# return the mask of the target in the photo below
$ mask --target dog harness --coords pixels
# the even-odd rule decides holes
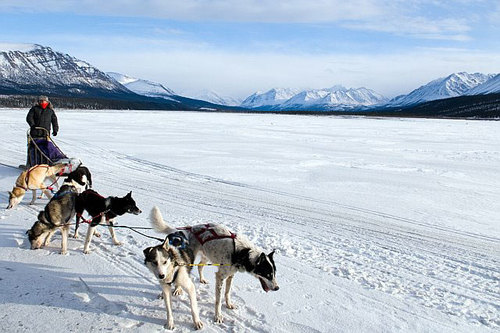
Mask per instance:
[[[193,226],[177,228],[179,230],[186,230],[190,232],[194,235],[201,245],[205,244],[205,243],[210,241],[219,239],[230,238],[234,240],[237,236],[237,235],[229,231],[229,234],[218,234],[215,229],[216,226],[212,224],[204,224],[206,225]]]
[[[29,188],[29,178],[30,174],[33,170],[37,168],[42,167],[46,168],[47,170],[51,167],[50,166],[45,164],[40,164],[32,167],[26,172],[25,181],[26,187],[23,186],[23,184],[17,184],[16,182],[16,186],[21,188],[26,191],[30,190],[34,190]],[[58,180],[63,173],[62,169],[57,175],[56,180],[51,184],[41,190],[48,189],[53,192],[52,184],[53,186]]]

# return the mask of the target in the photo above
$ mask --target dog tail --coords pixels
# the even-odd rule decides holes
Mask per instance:
[[[152,208],[149,218],[155,231],[159,232],[160,233],[169,234],[173,232],[177,231],[177,229],[171,227],[166,224],[162,217],[162,215],[160,209],[156,206]]]

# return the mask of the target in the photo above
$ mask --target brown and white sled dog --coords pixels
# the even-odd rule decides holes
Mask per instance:
[[[176,228],[168,226],[163,219],[159,209],[155,206],[150,213],[150,219],[155,230],[161,233],[169,234],[181,231],[185,234],[188,240],[188,246],[194,254],[201,253],[201,264],[211,263],[220,265],[216,274],[215,297],[215,322],[221,323],[223,319],[221,308],[222,288],[225,280],[225,300],[227,308],[234,310],[235,306],[231,301],[230,293],[232,281],[235,273],[239,271],[250,273],[259,280],[264,291],[277,291],[279,287],[276,280],[276,268],[273,257],[274,251],[267,254],[253,244],[243,236],[234,234],[221,224],[208,224]],[[201,283],[207,283],[203,276],[203,265],[198,267]]]
[[[172,284],[178,288],[182,288],[187,291],[190,300],[192,317],[195,328],[199,329],[203,328],[203,324],[199,317],[199,312],[196,295],[196,289],[189,275],[191,270],[194,259],[193,253],[189,248],[181,249],[177,247],[169,245],[167,239],[163,244],[153,247],[148,247],[143,251],[146,265],[159,281],[163,292],[163,296],[167,313],[167,322],[164,327],[171,330],[174,329],[174,323],[172,311]]]
[[[25,195],[26,191],[31,190],[33,194],[30,204],[34,204],[36,197],[36,190],[40,189],[49,199],[52,197],[51,192],[46,187],[44,180],[49,179],[58,188],[56,175],[60,173],[65,168],[66,164],[58,164],[51,166],[45,164],[41,164],[33,167],[28,170],[22,172],[18,177],[12,191],[9,191],[9,204],[7,208],[8,209],[15,207],[21,202]]]
[[[62,236],[61,254],[66,254],[69,229],[69,223],[74,217],[76,212],[75,209],[76,198],[78,194],[77,190],[74,186],[68,185],[62,185],[58,192],[52,197],[50,201],[38,215],[38,219],[27,233],[31,244],[31,249],[38,249],[49,245],[52,235],[59,229],[61,230]]]

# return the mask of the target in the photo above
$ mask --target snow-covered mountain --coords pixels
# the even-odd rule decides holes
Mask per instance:
[[[414,90],[406,95],[401,95],[394,98],[388,104],[399,106],[403,106],[416,104],[424,102],[460,96],[467,94],[472,89],[488,81],[493,76],[480,73],[475,73],[471,74],[464,72],[454,73],[446,77],[434,80]]]
[[[467,95],[478,95],[494,93],[500,93],[500,74],[497,74],[485,82],[473,88],[467,92]]]
[[[194,92],[186,92],[185,95],[191,98],[202,100],[216,104],[230,106],[239,106],[243,100],[228,96],[222,96],[218,93],[214,91],[204,89],[206,90],[202,90]]]
[[[0,43],[0,91],[7,93],[32,93],[37,94],[41,92],[51,94],[78,96],[89,96],[130,94],[130,91],[90,64],[64,53],[54,51],[50,48],[35,44],[10,44]]]
[[[257,108],[262,107],[275,106],[283,103],[291,98],[300,92],[300,89],[282,88],[274,88],[266,92],[257,92],[253,94],[248,97],[241,103],[240,107],[251,108]]]
[[[171,100],[173,95],[175,95],[174,91],[166,87],[159,83],[154,82],[147,80],[135,78],[130,76],[114,72],[107,72],[106,74],[108,75],[128,89],[140,95],[152,97],[159,97],[169,99]]]
[[[386,98],[370,89],[362,88],[352,88],[348,89],[342,86],[338,85],[330,88],[307,90],[302,91],[295,89],[272,89],[265,93],[256,93],[250,96],[240,106],[252,108],[268,108],[274,110],[301,110],[305,109],[316,110],[346,110],[377,105],[387,102]]]
[[[353,88],[348,89],[342,86],[338,85],[331,88],[325,89],[303,91],[288,100],[279,106],[283,109],[296,109],[311,108],[315,109],[320,108],[327,110],[334,109],[340,109],[344,110],[349,109],[377,105],[386,102],[386,98],[370,89],[362,88],[353,89]]]

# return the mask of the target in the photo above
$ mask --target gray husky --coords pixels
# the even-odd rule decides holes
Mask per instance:
[[[226,307],[230,309],[237,308],[231,301],[230,292],[232,281],[235,273],[239,271],[250,273],[259,280],[264,291],[277,291],[279,287],[276,280],[276,268],[273,257],[274,251],[267,254],[253,244],[243,236],[234,234],[224,226],[217,224],[210,224],[176,228],[168,226],[163,219],[159,209],[155,207],[151,210],[150,219],[154,228],[157,232],[169,234],[182,231],[188,240],[188,245],[195,255],[201,253],[201,264],[198,268],[201,283],[207,283],[203,276],[203,265],[210,261],[214,264],[218,264],[219,268],[216,274],[215,297],[215,322],[222,323],[223,319],[221,308],[222,288],[225,280],[225,297]]]
[[[62,185],[58,192],[54,195],[45,207],[43,211],[39,212],[38,219],[27,233],[31,244],[31,249],[38,249],[49,245],[52,235],[59,229],[61,229],[62,237],[61,254],[67,254],[67,244],[69,228],[69,222],[75,215],[75,204],[78,193],[76,187],[69,185]]]
[[[203,328],[203,324],[199,317],[199,313],[196,296],[196,289],[189,275],[193,263],[194,257],[193,253],[189,248],[183,249],[170,245],[167,238],[163,244],[153,247],[149,247],[144,250],[145,262],[146,265],[159,281],[163,292],[163,296],[167,312],[167,322],[164,327],[171,330],[175,328],[174,327],[171,298],[172,298],[172,283],[177,287],[186,290],[189,296],[191,305],[191,312],[194,325],[197,330]],[[176,289],[176,293],[180,293],[180,289]]]

